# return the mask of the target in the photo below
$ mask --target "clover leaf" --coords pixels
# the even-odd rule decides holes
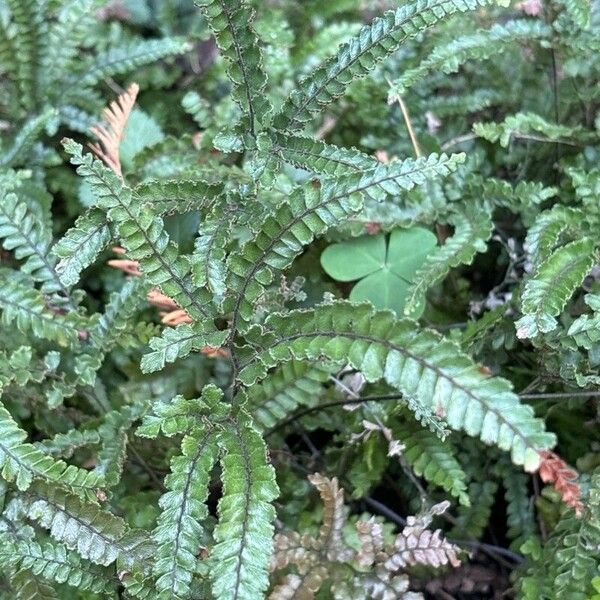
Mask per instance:
[[[369,235],[334,244],[325,249],[321,256],[321,264],[326,273],[335,280],[345,282],[360,280],[354,285],[349,298],[357,301],[370,300],[376,308],[388,308],[394,310],[399,316],[403,314],[405,299],[413,277],[428,255],[436,246],[436,236],[428,230],[418,227],[406,229],[396,229],[392,232],[386,245],[386,234]],[[411,312],[411,316],[417,318],[424,312],[424,302]]]

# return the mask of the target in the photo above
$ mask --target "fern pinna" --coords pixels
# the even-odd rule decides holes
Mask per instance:
[[[509,315],[511,336],[562,352],[579,352],[593,366],[589,353],[597,348],[598,293],[585,296],[593,315],[583,314],[563,328],[564,307],[597,262],[596,216],[588,187],[594,175],[570,163],[573,193],[583,206],[540,206],[557,195],[559,188],[525,180],[515,185],[479,174],[481,154],[452,153],[437,145],[425,156],[414,139],[415,157],[389,158],[323,140],[324,115],[368,73],[380,78],[383,61],[434,25],[474,10],[481,21],[498,10],[491,0],[417,0],[392,9],[363,26],[286,91],[276,89],[278,72],[251,3],[240,0],[196,0],[205,25],[213,34],[231,89],[212,114],[201,97],[189,92],[181,103],[203,130],[201,136],[158,136],[124,159],[128,121],[143,118],[134,109],[140,86],[133,84],[104,110],[101,124],[88,129],[96,82],[190,47],[178,37],[90,53],[81,65],[75,61],[95,2],[7,3],[11,20],[3,23],[0,59],[14,48],[19,64],[5,72],[21,99],[12,113],[25,124],[1,150],[0,236],[7,259],[0,269],[2,323],[10,333],[0,360],[1,565],[8,588],[23,598],[63,598],[66,586],[103,597],[239,600],[310,598],[411,600],[424,597],[412,587],[413,567],[459,567],[466,540],[483,535],[501,483],[505,492],[511,547],[531,553],[534,568],[522,567],[520,588],[527,599],[540,588],[534,563],[555,547],[573,564],[553,571],[560,593],[570,589],[570,571],[581,581],[595,570],[585,540],[597,538],[597,494],[552,450],[557,442],[538,412],[470,352]],[[307,298],[296,267],[325,238],[347,238],[366,231],[410,226],[435,226],[439,244],[413,269],[402,314],[334,296],[326,285]],[[458,335],[444,335],[414,318],[431,290],[458,267],[471,265],[488,248],[499,212],[528,225],[524,285],[502,312],[490,312]],[[339,479],[318,473],[317,457],[308,470],[289,453],[284,430],[301,421],[335,440],[329,458],[347,467],[342,486],[372,509],[378,502],[366,495],[391,461],[398,465],[414,511],[396,535],[379,517],[350,518]],[[391,83],[390,98],[400,102],[412,137],[411,123],[400,96],[435,72],[452,73],[469,60],[488,60],[517,42],[545,45],[557,33],[544,21],[517,19],[469,33],[433,51]],[[64,137],[61,147],[78,173],[86,209],[59,239],[54,241],[49,198],[41,175],[17,168],[37,161],[45,152],[35,141],[44,129],[53,134],[59,123],[96,137],[88,152],[80,142]],[[537,114],[521,112],[494,123],[476,123],[469,137],[505,147],[517,139],[581,145],[598,136],[582,127],[552,123]],[[564,502],[548,547],[539,551],[527,477],[538,471]],[[288,530],[288,507],[277,503],[281,487],[289,491],[282,463],[300,491],[290,504],[306,506],[307,476],[324,503],[320,527],[306,518],[306,533]],[[101,309],[85,284],[88,270],[97,268],[114,251],[110,264],[123,272],[106,275],[108,298]],[[453,522],[456,542],[428,526],[449,508],[445,492],[459,505]],[[570,379],[581,385],[597,383],[596,374],[573,369]],[[352,433],[353,457],[338,447],[346,423]],[[564,16],[583,24],[585,15],[569,1]],[[484,89],[464,111],[495,101]],[[438,112],[457,110],[458,100],[448,95]],[[28,442],[26,426],[31,422],[42,435]],[[192,222],[193,242],[177,233]],[[60,6],[57,18],[48,24],[42,19]],[[148,304],[163,311],[160,326]],[[354,403],[361,406],[357,414],[343,410]],[[333,418],[313,421],[320,410]]]

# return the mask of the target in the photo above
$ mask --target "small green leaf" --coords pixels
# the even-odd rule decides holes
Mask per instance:
[[[408,289],[416,272],[423,263],[428,255],[436,246],[436,238],[430,231],[417,227],[407,229],[397,229],[392,232],[386,248],[385,235],[365,236],[329,246],[321,256],[321,264],[328,275],[339,281],[350,281],[359,280],[350,293],[350,300],[361,301],[368,300],[377,308],[389,308],[395,310],[398,314],[402,314]],[[421,301],[410,314],[417,317],[423,313],[424,305]]]
[[[337,280],[345,282],[357,280],[383,268],[385,264],[386,254],[385,234],[370,236],[364,236],[344,242],[334,244],[325,249],[321,256],[321,264],[328,275]]]

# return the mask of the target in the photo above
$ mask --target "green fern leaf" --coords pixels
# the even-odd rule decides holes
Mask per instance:
[[[168,491],[161,496],[159,504],[163,511],[153,532],[153,538],[157,545],[156,556],[153,571],[157,579],[159,598],[170,599],[180,599],[189,598],[191,594],[190,585],[196,566],[198,549],[202,546],[204,533],[202,523],[209,514],[205,503],[208,495],[211,471],[218,455],[216,438],[212,429],[207,429],[197,426],[192,432],[184,437],[181,444],[181,454],[171,460],[171,472],[164,481]],[[201,400],[198,407],[205,410],[199,410],[196,416],[219,403],[223,393],[214,386],[206,386],[203,391]]]
[[[11,587],[15,590],[16,594],[13,600],[58,600],[58,596],[55,589],[48,582],[41,580],[30,571],[26,569],[22,569],[12,577],[10,581]]]
[[[92,326],[89,330],[89,339],[96,347],[104,352],[111,350],[119,341],[124,332],[131,328],[132,318],[139,309],[146,298],[148,286],[144,278],[133,278],[126,281],[122,288],[111,295],[103,313]]]
[[[228,63],[227,74],[234,85],[233,98],[244,114],[247,122],[243,128],[254,136],[271,108],[265,92],[267,79],[262,67],[262,56],[258,38],[253,28],[254,10],[243,0],[196,0],[196,5],[202,9],[215,36],[220,52]]]
[[[490,3],[486,0],[418,0],[374,19],[372,23],[362,28],[356,36],[341,46],[336,56],[329,59],[302,82],[300,89],[293,91],[274,120],[275,126],[280,129],[299,129],[327,106],[343,94],[351,81],[364,76],[374,68],[381,60],[394,51],[406,40],[454,13],[477,9]]]
[[[77,313],[72,312],[65,315],[58,314],[47,307],[44,298],[40,292],[31,286],[30,282],[19,276],[18,272],[0,269],[0,307],[2,311],[2,322],[8,326],[15,322],[19,330],[25,333],[30,331],[37,337],[56,342],[62,346],[77,344],[78,339],[85,336],[82,320]]]
[[[596,294],[587,294],[584,299],[587,305],[591,307],[594,311],[592,315],[583,315],[574,320],[567,331],[567,335],[573,338],[576,344],[588,350],[592,350],[596,344],[600,341],[600,296]]]
[[[443,442],[438,436],[426,429],[414,427],[407,423],[396,423],[391,426],[395,439],[399,440],[405,448],[401,454],[412,468],[417,476],[422,477],[445,490],[457,498],[462,505],[469,506],[470,500],[467,491],[468,477],[454,456],[453,449],[447,442]]]
[[[63,285],[72,286],[78,282],[84,269],[91,265],[108,245],[112,237],[110,227],[103,212],[97,209],[92,209],[77,219],[74,225],[52,248],[52,253],[61,259],[56,266],[56,271]]]
[[[303,137],[281,132],[274,132],[272,152],[276,153],[282,160],[309,171],[334,177],[378,167],[378,161],[354,148],[350,149],[342,148],[308,137]]]
[[[442,415],[450,427],[481,438],[486,444],[494,444],[511,453],[513,462],[534,471],[540,463],[539,451],[554,444],[554,436],[544,431],[543,422],[535,417],[531,407],[521,403],[506,380],[486,375],[452,343],[429,330],[420,330],[413,320],[396,320],[391,312],[373,310],[370,305],[339,301],[306,311],[292,311],[285,315],[272,315],[265,321],[270,330],[262,336],[256,327],[247,334],[248,341],[264,348],[253,361],[241,370],[239,377],[244,384],[251,385],[259,378],[264,378],[268,369],[280,362],[303,357],[309,360],[346,360],[370,381],[384,379],[388,384],[416,400],[426,409]]]
[[[155,62],[160,59],[186,52],[190,49],[189,43],[183,38],[167,38],[153,39],[132,42],[122,47],[114,47],[89,59],[80,67],[79,72],[67,79],[65,90],[77,89],[83,86],[90,87],[109,77],[126,73],[136,68]],[[64,99],[67,103],[70,98],[68,91]]]
[[[247,600],[262,597],[269,583],[268,570],[272,546],[274,509],[271,503],[278,495],[274,470],[267,461],[265,444],[260,434],[253,428],[249,417],[241,413],[226,425],[218,435],[218,441],[224,455],[221,459],[223,487],[223,495],[218,504],[219,521],[214,530],[215,545],[212,550],[210,575],[215,600]]]
[[[103,4],[103,0],[67,0],[66,2],[62,2],[58,10],[56,22],[52,23],[49,28],[43,55],[41,59],[41,78],[45,89],[51,90],[56,81],[63,77],[73,64],[79,48],[85,41],[95,23],[94,14],[94,9],[99,7]]]
[[[408,315],[425,301],[426,291],[445,277],[452,268],[465,264],[470,264],[477,252],[485,252],[487,247],[486,243],[493,231],[493,224],[487,207],[472,204],[463,212],[456,215],[451,221],[455,229],[455,234],[446,240],[444,245],[427,255],[423,264],[412,278],[412,282],[406,298],[404,312]]]
[[[566,236],[569,241],[580,236],[580,229],[584,214],[578,209],[563,206],[559,204],[551,209],[540,213],[533,224],[529,229],[525,241],[525,245],[529,260],[537,267],[542,261],[547,259],[561,240],[562,236]]]
[[[507,521],[508,525],[507,536],[512,540],[511,547],[518,550],[522,544],[536,533],[536,526],[533,508],[529,495],[529,478],[526,474],[516,471],[507,460],[501,459],[498,464],[497,470],[502,479],[507,507]]]
[[[38,98],[37,81],[42,41],[45,37],[46,29],[46,23],[43,5],[36,0],[8,0],[7,3],[15,29],[14,45],[16,52],[12,58],[18,66],[16,70],[16,83],[19,90],[18,100],[27,111],[35,108]]]
[[[92,565],[85,565],[79,556],[67,550],[66,545],[47,542],[43,545],[31,540],[17,540],[2,551],[7,553],[10,561],[16,568],[29,570],[35,576],[61,584],[64,583],[80,590],[87,590],[99,594],[111,594],[114,590],[114,585],[110,580],[112,575],[107,571],[103,571]]]
[[[592,476],[584,515],[579,519],[574,517],[571,510],[557,527],[557,533],[561,541],[556,551],[554,561],[557,566],[557,572],[553,584],[553,590],[557,600],[586,600],[589,596],[584,592],[589,589],[592,578],[597,575],[600,564],[600,469],[596,469]]]
[[[522,297],[521,307],[524,316],[516,322],[518,338],[530,338],[542,333],[546,333],[555,329],[557,325],[555,317],[559,315],[574,292],[581,284],[585,277],[597,260],[594,242],[587,237],[570,243],[559,248],[540,264],[532,278],[527,281]]]
[[[210,329],[206,330],[202,324],[196,323],[192,325],[183,324],[173,328],[165,328],[161,337],[155,337],[150,340],[150,347],[155,351],[142,356],[141,366],[143,373],[150,373],[163,369],[166,363],[170,363],[186,356],[194,350],[199,350],[206,346],[218,348],[224,343],[227,337],[227,331],[215,331]]]
[[[27,162],[28,155],[30,151],[42,132],[57,115],[59,113],[53,108],[47,108],[38,115],[29,118],[19,129],[12,142],[11,146],[5,150],[0,156],[0,167],[18,166]]]
[[[248,411],[252,414],[255,425],[262,429],[268,429],[290,414],[300,406],[313,406],[323,394],[325,390],[323,385],[338,366],[314,365],[299,361],[292,361],[282,365],[276,370],[259,386],[254,386],[248,389]]]
[[[15,258],[26,261],[21,265],[21,270],[31,276],[35,282],[42,282],[42,292],[49,294],[55,294],[59,292],[64,296],[63,300],[69,297],[68,291],[61,282],[55,268],[55,262],[52,257],[48,257],[51,240],[51,233],[29,208],[26,203],[19,200],[16,194],[11,192],[0,199],[0,238],[3,238],[3,247],[7,250],[14,252]]]
[[[185,213],[196,210],[205,209],[217,198],[223,193],[223,185],[198,180],[182,180],[176,179],[163,181],[159,180],[147,181],[136,186],[134,192],[141,202],[150,203],[155,211],[159,214],[166,215]]]
[[[93,473],[51,458],[29,443],[25,442],[27,435],[16,423],[4,406],[0,405],[0,463],[2,477],[9,482],[15,481],[19,490],[27,490],[31,485],[33,480],[38,479],[66,486],[79,493],[84,493],[92,496],[103,486],[103,478]]]
[[[33,445],[44,453],[54,457],[70,458],[76,450],[89,445],[96,445],[100,443],[100,437],[97,430],[85,430],[73,429],[66,433],[60,433],[55,435],[51,438],[40,441]]]
[[[96,504],[84,501],[77,496],[69,494],[55,487],[47,486],[37,483],[32,494],[24,497],[24,509],[28,518],[38,522],[41,527],[48,529],[52,537],[66,546],[70,550],[74,550],[83,558],[99,565],[107,566],[115,562],[117,558],[133,560],[148,550],[140,546],[136,532],[130,531],[122,519],[102,509]]]
[[[408,89],[424,78],[431,72],[454,73],[466,62],[477,60],[486,60],[496,57],[503,52],[516,48],[518,43],[533,40],[542,40],[551,36],[551,27],[539,21],[529,20],[516,20],[500,24],[496,24],[487,30],[479,30],[474,33],[460,37],[447,44],[439,46],[416,67],[405,71],[400,78],[393,82],[391,90],[391,95],[404,95]]]
[[[97,198],[97,207],[106,211],[109,219],[118,223],[118,233],[122,244],[128,251],[128,258],[139,261],[141,269],[150,283],[159,287],[168,296],[189,313],[191,317],[201,320],[208,316],[207,309],[210,303],[208,292],[196,289],[191,280],[189,260],[179,254],[177,247],[170,241],[161,218],[154,213],[148,205],[140,204],[132,191],[110,170],[89,154],[82,156],[82,146],[70,140],[65,140],[64,147],[71,155],[71,163],[78,165],[77,172],[89,181]]]
[[[517,113],[506,117],[502,123],[474,123],[473,128],[474,134],[493,143],[498,142],[501,146],[507,148],[512,139],[521,139],[545,142],[563,142],[571,145],[575,140],[583,142],[594,139],[595,134],[587,131],[581,127],[572,127],[548,121],[536,113]]]
[[[492,510],[496,496],[498,485],[495,481],[490,481],[480,482],[474,481],[469,486],[469,495],[471,502],[469,506],[465,505],[458,506],[455,524],[451,531],[448,535],[457,539],[479,539],[483,534],[490,521]]]
[[[226,248],[230,237],[233,224],[233,216],[230,211],[218,205],[214,211],[207,216],[200,225],[194,248],[191,258],[193,283],[199,287],[206,287],[212,294],[214,303],[218,305],[226,293]]]

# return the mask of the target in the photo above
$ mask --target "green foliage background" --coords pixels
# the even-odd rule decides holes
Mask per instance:
[[[340,1],[167,0],[0,0],[0,597],[10,599],[212,598],[216,600],[490,598],[590,600],[597,597],[600,557],[600,275],[598,264],[600,213],[600,3],[596,0],[529,0],[504,6],[488,0]],[[133,82],[141,89],[120,145],[121,178],[86,149],[104,106]],[[147,293],[158,288],[190,317],[174,327],[164,324]],[[142,274],[130,277],[106,264],[120,245]],[[554,487],[544,468],[550,449],[566,461]],[[382,272],[352,257],[375,244]],[[401,237],[411,240],[390,265]]]

